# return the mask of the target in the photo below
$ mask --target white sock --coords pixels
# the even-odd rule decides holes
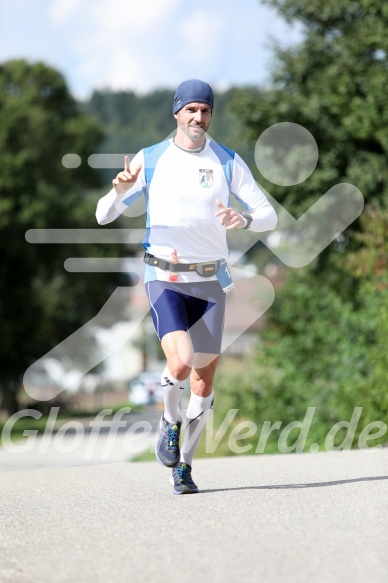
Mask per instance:
[[[198,446],[201,436],[211,412],[214,398],[214,392],[212,391],[210,395],[206,397],[200,397],[192,392],[186,414],[186,418],[187,424],[183,444],[182,444],[180,461],[192,466],[193,457]]]
[[[161,385],[163,389],[164,405],[164,418],[170,423],[177,422],[182,420],[182,416],[179,403],[182,396],[184,387],[182,386],[183,382],[176,379],[172,376],[167,366],[161,374]]]

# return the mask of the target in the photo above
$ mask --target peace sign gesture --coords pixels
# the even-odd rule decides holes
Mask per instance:
[[[125,155],[124,162],[124,170],[118,174],[115,179],[113,179],[112,183],[115,190],[118,195],[125,194],[135,183],[142,166],[140,164],[136,166],[131,170],[130,168],[129,157]]]

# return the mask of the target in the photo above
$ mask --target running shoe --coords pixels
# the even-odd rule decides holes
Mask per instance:
[[[173,468],[171,477],[170,478],[170,482],[174,487],[173,494],[189,494],[198,492],[198,488],[194,482],[191,476],[191,466],[185,463],[180,462],[177,466]]]
[[[155,453],[157,460],[163,465],[167,467],[175,467],[178,463],[180,458],[179,439],[180,438],[181,422],[168,423],[165,419],[163,415],[160,422],[160,432]]]

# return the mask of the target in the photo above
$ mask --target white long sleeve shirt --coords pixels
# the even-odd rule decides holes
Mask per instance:
[[[122,195],[117,195],[114,188],[98,202],[96,214],[98,223],[102,225],[112,222],[140,196],[144,196],[146,203],[146,234],[143,244],[147,252],[157,257],[170,261],[173,253],[177,254],[178,261],[182,263],[197,263],[225,259],[229,256],[225,227],[220,224],[220,217],[214,217],[217,211],[216,198],[226,207],[231,206],[230,199],[231,194],[252,214],[251,230],[261,232],[274,229],[277,222],[275,211],[257,185],[250,171],[239,155],[207,138],[203,151],[195,152],[183,150],[170,139],[139,152],[131,162],[132,168],[139,164],[143,166],[133,187]],[[168,272],[147,265],[145,281],[168,280]],[[178,282],[204,281],[197,273],[179,272]]]

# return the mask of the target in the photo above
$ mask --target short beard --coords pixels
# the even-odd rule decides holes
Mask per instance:
[[[193,142],[201,140],[204,138],[207,128],[200,128],[199,127],[200,131],[193,134],[191,131],[191,129],[190,125],[186,124],[181,124],[180,127],[184,134]]]

